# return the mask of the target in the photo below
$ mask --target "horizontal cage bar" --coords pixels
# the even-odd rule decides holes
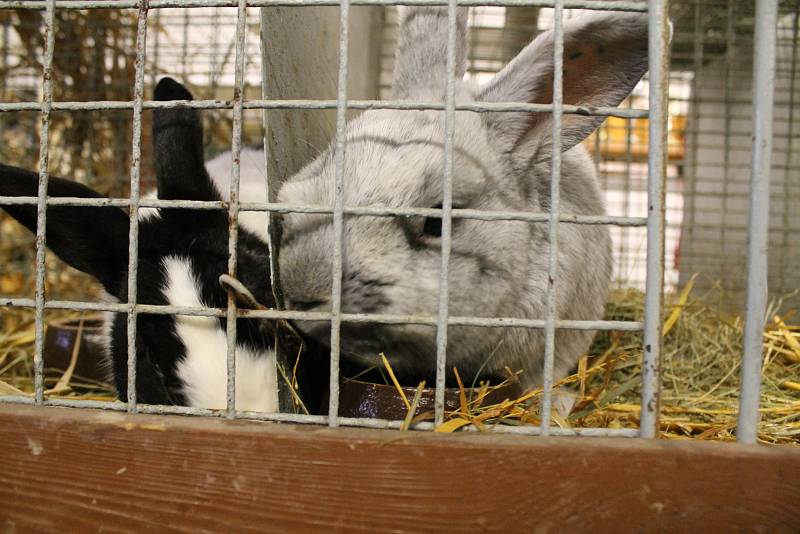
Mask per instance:
[[[281,422],[324,425],[329,421],[328,416],[276,413],[237,411],[234,418],[245,420]],[[137,413],[165,415],[176,415],[210,417],[226,417],[226,411],[182,406],[150,405],[140,403],[137,407]],[[628,437],[636,437],[638,431],[634,429],[614,429],[594,427],[572,428],[550,427],[550,435],[561,436]],[[72,408],[97,409],[116,411],[127,411],[126,403],[118,401],[99,401],[55,398],[45,400],[42,405]],[[403,422],[398,420],[363,418],[341,417],[337,419],[339,426],[345,426],[378,429],[399,429]],[[492,432],[525,435],[540,435],[541,431],[539,426],[495,426],[486,427],[485,431]],[[10,396],[0,396],[0,402],[19,404],[32,404],[32,399],[25,396]],[[422,422],[409,426],[414,430],[432,430],[435,426],[429,422]],[[468,431],[479,431],[473,424],[462,428]]]
[[[496,112],[532,112],[551,113],[554,109],[554,105],[519,102],[473,102],[456,104],[456,110],[481,113]],[[366,110],[390,109],[399,110],[445,110],[443,103],[419,101],[363,100],[353,100],[347,102],[347,109]],[[296,100],[249,100],[242,103],[243,109],[336,109],[336,100],[298,99]],[[590,116],[611,116],[621,118],[648,118],[648,110],[629,108],[578,106],[565,104],[561,109],[563,113]],[[132,110],[136,104],[132,101],[66,101],[52,103],[51,110],[56,111]],[[224,100],[161,101],[145,100],[141,102],[143,109],[193,108],[198,109],[234,109],[234,101]],[[40,111],[42,106],[41,102],[0,102],[0,112]]]
[[[516,221],[536,223],[548,222],[549,213],[532,213],[508,211],[491,211],[467,209],[452,209],[453,219],[470,219],[488,221]],[[363,216],[398,217],[442,217],[443,210],[435,208],[346,207],[343,212],[348,215]],[[631,227],[647,225],[647,217],[631,217],[596,215],[581,215],[559,214],[558,222],[571,224],[610,225]],[[264,211],[282,213],[333,214],[333,208],[322,206],[276,203],[239,203],[240,212],[259,212]],[[216,210],[228,210],[229,203],[225,201],[202,201],[143,199],[137,205],[142,208],[170,208]],[[131,202],[127,199],[87,198],[70,197],[48,197],[47,206],[69,206],[102,207],[110,206],[129,207]],[[37,197],[8,197],[0,196],[0,205],[36,205]]]
[[[564,0],[563,7],[597,10],[647,12],[647,2],[639,1],[614,1]],[[135,0],[80,0],[74,1],[60,0],[56,2],[57,9],[136,9],[140,4]],[[174,8],[236,7],[240,4],[237,0],[149,0],[149,9]],[[458,5],[463,7],[472,6],[547,7],[554,7],[554,0],[459,0]],[[290,7],[313,6],[340,6],[340,0],[248,0],[247,7]],[[392,6],[396,5],[421,6],[447,6],[447,0],[352,0],[350,5],[373,6]],[[0,9],[26,9],[43,10],[48,2],[44,0],[1,0]]]
[[[56,309],[82,311],[102,311],[122,313],[132,312],[142,314],[225,317],[226,309],[218,308],[137,304],[88,302],[57,300],[45,301],[45,309]],[[545,320],[504,317],[449,316],[448,325],[484,327],[512,327],[540,329],[545,327]],[[404,324],[415,324],[435,326],[437,320],[436,316],[389,314],[355,314],[341,313],[342,322],[359,323]],[[309,321],[326,321],[331,319],[332,314],[325,312],[318,312],[279,310],[238,310],[237,317],[246,318],[279,319]],[[557,320],[555,327],[559,329],[586,330],[613,330],[636,331],[641,330],[642,323],[634,321],[578,320]],[[34,300],[27,298],[0,298],[0,306],[30,308],[35,306]]]

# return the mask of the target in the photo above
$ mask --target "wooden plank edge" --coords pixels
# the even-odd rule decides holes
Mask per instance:
[[[557,532],[573,530],[653,531],[750,529],[793,533],[800,525],[800,447],[606,438],[552,438],[475,434],[434,435],[430,433],[328,428],[174,416],[133,415],[104,411],[0,404],[0,503],[0,524],[3,531],[62,531],[66,524],[80,531],[109,530],[131,532],[151,529],[185,531],[294,530],[399,531],[496,531]]]

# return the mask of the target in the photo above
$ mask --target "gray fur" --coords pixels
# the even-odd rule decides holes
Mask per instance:
[[[446,9],[431,7],[418,7],[404,10],[395,61],[393,95],[397,99],[426,98],[443,99],[446,76],[446,67],[448,14]],[[459,30],[456,35],[456,79],[463,78],[466,65],[467,24],[468,8],[458,8],[456,12],[456,20]]]
[[[546,318],[548,245],[547,224],[461,219],[453,222],[449,309],[452,316]],[[483,210],[546,211],[549,207],[549,114],[455,113],[453,206]],[[443,164],[443,114],[438,111],[368,110],[348,125],[344,183],[345,206],[433,207],[441,203]],[[441,239],[423,235],[423,218],[348,217],[345,222],[342,306],[344,312],[436,315]],[[646,15],[603,14],[565,24],[567,51],[573,55],[583,46],[598,46],[626,57],[597,57],[587,53],[586,73],[565,73],[565,102],[589,105],[617,105],[643,74],[647,55]],[[559,227],[557,314],[561,319],[601,320],[611,276],[611,244],[607,227],[565,224]],[[284,217],[281,256],[281,281],[290,309],[330,310],[333,233],[330,215],[289,214]],[[485,369],[491,374],[506,368],[523,369],[524,386],[540,385],[545,336],[542,330],[451,326],[448,335],[448,368],[455,366],[468,378],[495,352]],[[401,26],[401,47],[396,74],[395,96],[442,99],[445,77],[431,77],[431,72],[444,72],[445,57],[435,45],[446,42],[446,17],[441,9],[409,8],[405,20],[414,24]],[[344,356],[371,365],[383,351],[399,374],[432,376],[435,365],[435,327],[416,325],[345,325],[341,329]],[[484,88],[460,81],[457,85],[457,101],[517,101],[540,102],[552,68],[550,33],[542,34]],[[601,215],[605,211],[593,164],[579,142],[600,123],[596,118],[565,115],[560,209],[563,214]],[[333,205],[334,160],[331,149],[284,184],[278,194],[279,202],[321,205]],[[563,377],[588,348],[594,332],[559,330],[556,337],[555,379]],[[297,322],[299,328],[324,343],[329,341],[328,323]],[[465,47],[466,15],[459,13],[459,43]],[[458,72],[463,72],[464,50],[459,50]]]

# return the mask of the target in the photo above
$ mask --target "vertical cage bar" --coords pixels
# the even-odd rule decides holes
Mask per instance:
[[[794,237],[790,229],[792,208],[795,200],[792,195],[791,186],[793,175],[791,171],[792,155],[795,148],[794,142],[795,138],[795,109],[796,101],[795,97],[797,73],[798,47],[799,49],[798,36],[800,32],[800,2],[796,2],[793,14],[791,36],[791,55],[789,63],[788,117],[786,156],[783,175],[783,196],[780,264],[779,275],[779,291],[784,292],[791,288],[790,281],[790,274],[795,268],[791,260],[791,241]]]
[[[732,103],[733,81],[735,74],[735,48],[736,44],[735,35],[736,0],[728,0],[727,7],[726,31],[725,77],[723,89],[723,114],[724,118],[723,135],[723,165],[721,209],[720,220],[720,233],[718,247],[718,257],[719,263],[717,272],[722,273],[726,271],[726,243],[728,239],[728,208],[730,192],[730,184],[732,177],[730,160],[732,149],[732,113],[734,109],[738,108],[738,104]]]
[[[91,62],[89,78],[89,91],[92,98],[97,98],[98,58],[99,55],[101,61],[105,62],[105,47],[98,44],[105,41],[105,29],[93,14],[90,14],[88,19],[90,24],[90,29],[95,45],[95,57]],[[95,144],[95,132],[90,132],[87,141],[87,154],[86,177],[89,184],[93,183],[95,178],[94,174]]]
[[[753,136],[748,231],[747,289],[741,381],[741,392],[737,425],[737,441],[753,444],[757,438],[757,432],[763,344],[763,331],[768,297],[767,274],[767,258],[772,142],[773,112],[775,79],[776,40],[778,0],[764,0],[757,2],[755,25],[753,87]]]
[[[140,198],[142,119],[144,88],[147,24],[148,0],[140,0],[137,17],[137,32],[136,43],[132,146],[130,184],[130,208],[128,280],[127,345],[128,355],[127,384],[128,412],[137,412],[136,377],[137,360],[136,343],[137,313],[135,307],[137,302],[138,260],[138,214]]]
[[[46,235],[46,205],[49,175],[48,171],[49,159],[49,131],[52,103],[52,68],[55,40],[55,0],[48,0],[44,20],[44,40],[43,87],[41,121],[37,215],[35,268],[36,272],[35,283],[35,339],[34,362],[34,388],[35,402],[40,405],[44,400],[44,364],[43,360],[44,332],[45,278]]]
[[[693,23],[694,27],[693,46],[693,67],[694,77],[692,83],[690,104],[691,108],[691,116],[689,124],[692,130],[686,132],[691,134],[690,143],[686,148],[686,154],[692,153],[690,169],[686,185],[689,191],[688,196],[684,197],[687,204],[684,208],[683,212],[685,220],[682,226],[681,245],[681,262],[694,262],[695,250],[695,221],[697,209],[698,171],[700,116],[700,103],[699,92],[703,78],[703,53],[704,49],[703,36],[703,21],[702,12],[703,0],[697,0],[694,7]]]
[[[436,426],[442,424],[444,417],[444,402],[446,375],[447,330],[449,314],[449,276],[452,224],[452,197],[453,145],[455,126],[455,93],[457,0],[448,0],[448,20],[446,70],[444,161],[442,192],[441,266],[439,280],[437,327],[436,380],[434,416]]]
[[[339,373],[341,321],[341,302],[344,244],[344,175],[346,140],[345,135],[347,104],[349,15],[350,0],[340,0],[339,54],[338,71],[335,146],[335,182],[333,215],[334,243],[332,273],[331,342],[329,388],[329,426],[334,427],[338,426],[339,396]]]
[[[189,70],[188,66],[189,40],[190,12],[190,8],[184,8],[182,13],[183,17],[182,38],[181,61],[181,74],[183,83],[188,85],[188,80]]]
[[[153,36],[152,61],[151,82],[152,87],[156,86],[158,79],[158,71],[160,48],[161,18],[161,11],[159,8],[154,15],[154,24],[155,30]]]
[[[631,198],[632,182],[631,175],[633,136],[633,123],[634,119],[627,119],[625,122],[625,157],[623,177],[623,191],[621,203],[621,213],[625,216],[631,216]],[[627,273],[632,272],[631,268],[636,262],[629,238],[632,229],[626,229],[618,228],[619,242],[618,254],[619,260],[619,273],[617,278],[621,279],[621,273]],[[633,106],[632,103],[633,95],[628,96],[628,103],[626,107],[630,110]],[[639,279],[634,281],[639,284]]]
[[[594,135],[594,148],[593,161],[596,174],[600,177],[602,189],[607,189],[608,185],[608,179],[606,173],[601,173],[600,170],[602,160],[601,153],[602,148],[601,145],[601,128],[598,128]]]
[[[549,247],[548,252],[548,283],[545,332],[545,356],[543,366],[543,391],[541,411],[541,435],[549,435],[551,422],[553,377],[555,349],[555,323],[557,318],[556,297],[556,282],[558,274],[558,221],[560,197],[561,159],[561,129],[563,105],[563,0],[557,0],[554,4],[553,20],[554,24],[553,71],[552,149],[551,164],[550,204],[548,226]]]
[[[3,74],[0,78],[0,97],[3,101],[7,101],[6,93],[9,58],[9,41],[10,37],[9,33],[10,21],[2,22],[0,29],[0,70]]]
[[[208,97],[212,99],[216,99],[218,80],[218,75],[217,71],[219,63],[218,54],[218,33],[217,28],[219,28],[220,20],[219,8],[214,7],[211,19],[211,39],[210,43],[211,49],[209,64],[210,90]]]
[[[668,46],[671,30],[667,16],[668,0],[649,0],[649,98],[648,185],[646,287],[644,325],[644,354],[642,368],[642,388],[640,436],[646,438],[654,438],[658,431],[660,384],[660,358],[662,345],[664,257],[665,192],[668,100]]]
[[[239,0],[237,16],[236,35],[233,121],[232,136],[232,161],[229,204],[228,209],[228,274],[235,279],[237,270],[237,259],[240,169],[242,134],[244,87],[244,62],[246,35],[247,0]],[[233,293],[229,292],[227,303],[226,330],[227,340],[226,365],[227,371],[226,409],[228,418],[235,417],[237,320],[237,305]]]

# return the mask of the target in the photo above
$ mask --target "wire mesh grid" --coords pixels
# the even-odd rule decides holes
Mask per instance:
[[[399,422],[338,417],[340,338],[341,322],[370,322],[428,324],[436,327],[436,414],[434,423],[417,424],[419,429],[430,429],[443,420],[447,329],[448,325],[507,326],[544,329],[546,334],[545,375],[541,426],[502,428],[497,431],[532,434],[629,435],[655,436],[657,425],[664,261],[665,180],[667,175],[668,39],[667,2],[512,2],[448,2],[447,87],[445,102],[350,101],[347,94],[349,1],[215,1],[59,2],[49,0],[45,2],[0,2],[0,7],[44,11],[44,53],[41,102],[3,102],[0,112],[39,111],[42,124],[39,163],[39,189],[37,197],[3,197],[3,204],[33,204],[37,205],[36,288],[34,298],[2,298],[0,305],[34,307],[36,314],[35,397],[3,397],[4,401],[103,408],[135,412],[222,416],[325,424],[394,428]],[[553,150],[550,211],[545,213],[487,212],[452,208],[453,131],[455,112],[536,111],[553,113],[553,144],[559,147],[561,114],[575,113],[626,118],[649,118],[647,161],[647,216],[566,216],[558,213],[560,150]],[[237,273],[236,243],[239,212],[248,211],[323,213],[333,215],[334,231],[332,312],[325,313],[272,310],[240,310],[231,296],[225,309],[146,305],[137,303],[138,210],[142,207],[183,207],[195,209],[227,210],[229,223],[229,274]],[[552,8],[556,42],[554,60],[557,66],[562,61],[563,45],[562,22],[564,8],[648,10],[650,23],[649,111],[635,108],[589,108],[562,104],[560,71],[556,66],[553,104],[455,104],[455,8],[474,4]],[[442,209],[350,207],[344,205],[345,141],[346,112],[351,109],[442,109],[445,117],[443,196]],[[345,215],[395,216],[414,215],[442,217],[442,252],[437,315],[430,317],[342,313],[341,306],[343,223]],[[550,232],[548,312],[546,319],[455,317],[448,314],[449,249],[452,219],[546,221]],[[239,173],[238,156],[242,148],[243,112],[247,109],[336,109],[336,186],[333,206],[306,206],[275,203],[255,204],[238,202]],[[646,347],[643,376],[641,430],[592,428],[566,429],[550,426],[553,353],[556,329],[643,330]],[[329,416],[240,412],[235,404],[236,317],[331,321],[331,363]],[[271,100],[246,98],[245,54],[248,7],[295,5],[337,5],[340,10],[338,89],[336,100]],[[646,308],[644,323],[613,321],[574,321],[555,317],[555,281],[557,274],[557,228],[559,223],[647,227]],[[147,313],[227,317],[227,410],[219,411],[187,407],[139,405],[136,396],[136,316]],[[232,110],[232,158],[230,202],[169,201],[141,198],[142,110],[174,106]],[[237,7],[233,100],[203,100],[175,103],[149,101],[144,98],[149,14],[179,5],[184,8]],[[55,205],[117,206],[130,208],[128,302],[110,304],[44,299],[46,207]],[[84,402],[44,398],[42,344],[44,310],[58,308],[126,312],[128,319],[128,402]],[[125,8],[136,9],[136,43],[133,96],[122,101],[57,101],[53,102],[52,70],[56,10]],[[50,117],[53,111],[132,110],[132,133],[129,198],[97,199],[47,198]],[[758,355],[752,348],[767,304],[754,297],[747,310],[751,334],[744,377],[751,393],[742,397],[742,440],[752,440],[756,423],[752,416],[757,409]],[[776,45],[764,36],[776,16],[777,3],[764,2],[757,14],[756,55],[764,60],[756,74],[756,88],[769,87],[770,61]],[[754,98],[761,121],[756,128],[756,142],[769,142],[771,117],[764,118],[763,110],[772,107],[771,92]],[[754,154],[753,191],[768,184],[769,168],[762,149]],[[753,250],[750,283],[754,295],[764,288],[756,283],[765,272],[765,260]],[[752,220],[750,235],[765,234],[764,221]],[[391,1],[356,0],[352,5],[396,5]],[[755,196],[754,207],[765,207],[764,194]],[[415,5],[446,5],[442,2],[402,2]]]

